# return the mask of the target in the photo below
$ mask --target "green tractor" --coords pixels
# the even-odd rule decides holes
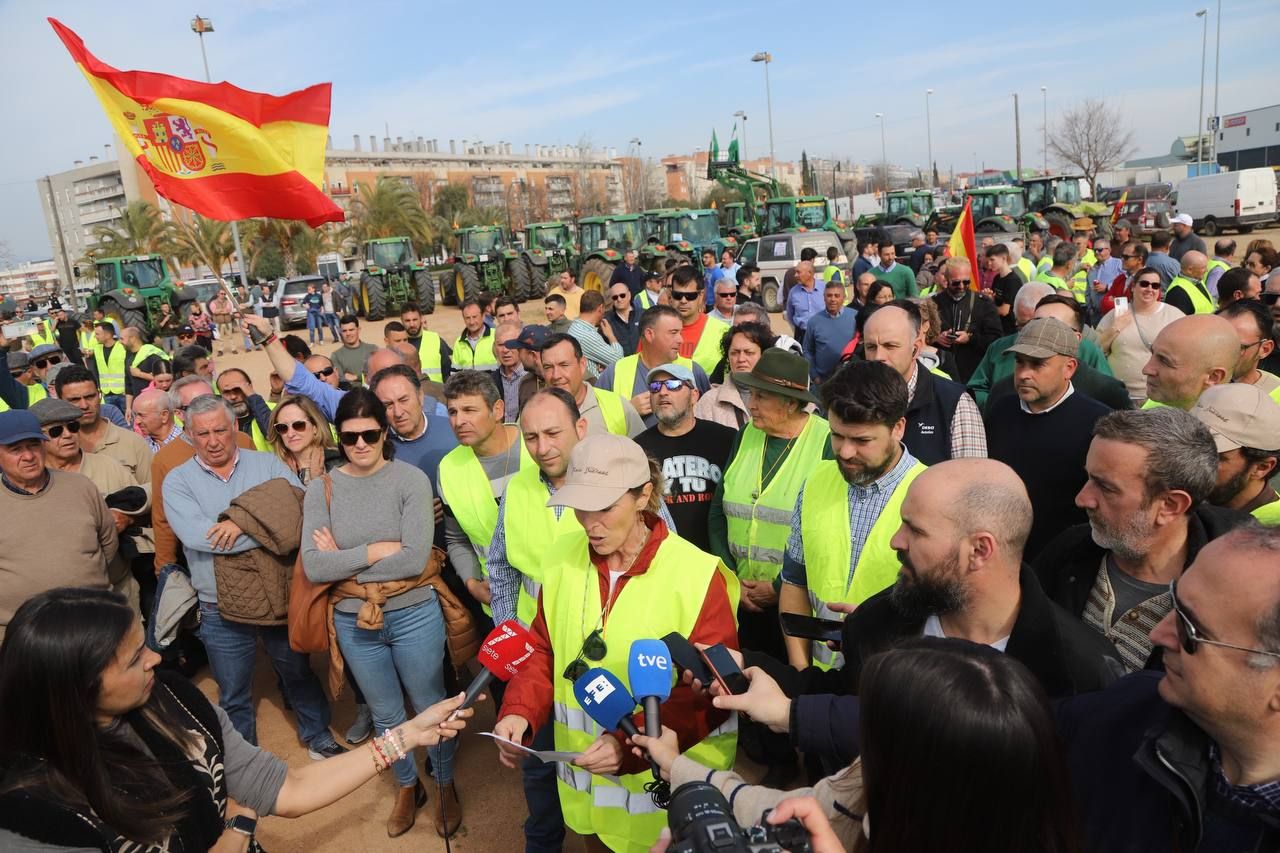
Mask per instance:
[[[523,263],[512,268],[519,300],[534,299],[545,296],[548,279],[567,270],[576,270],[579,265],[580,251],[570,224],[561,222],[528,223],[523,232]],[[519,267],[523,267],[523,279],[520,273]]]
[[[195,294],[174,286],[163,258],[158,255],[100,258],[95,263],[97,286],[87,300],[89,310],[100,310],[121,329],[132,326],[149,335],[153,332],[152,320],[159,312],[160,303],[168,303],[179,316],[185,318],[197,301]]]
[[[859,227],[887,224],[908,224],[920,228],[924,228],[935,208],[934,197],[930,190],[920,189],[889,191],[884,196],[882,212],[860,216],[855,224]]]
[[[1004,185],[969,189],[965,191],[965,199],[972,199],[972,213],[975,233],[1005,233],[1043,231],[1048,229],[1048,221],[1038,213],[1028,210],[1024,189],[1015,186]],[[937,224],[938,216],[931,217],[930,224]],[[943,226],[941,230],[953,230]],[[958,210],[963,211],[963,204]]]
[[[826,230],[838,233],[846,230],[846,225],[835,220],[831,203],[825,196],[791,196],[766,199],[764,233],[770,234],[816,230]]]
[[[739,244],[757,235],[753,212],[748,212],[745,202],[732,202],[724,205],[720,214],[720,232],[722,236],[734,238]]]
[[[425,263],[419,262],[409,237],[392,237],[368,240],[364,244],[364,267],[356,294],[356,305],[368,320],[382,320],[389,314],[397,314],[405,303],[416,302],[424,314],[433,314],[435,303],[435,287]]]
[[[442,299],[448,305],[459,305],[469,299],[477,298],[484,291],[497,292],[518,300],[529,290],[528,270],[521,257],[520,251],[510,244],[503,229],[497,226],[473,226],[454,230],[453,235],[459,244],[453,259],[453,269],[442,272],[440,280]]]
[[[686,257],[701,273],[702,269],[702,253],[707,250],[713,251],[717,260],[726,248],[733,249],[739,244],[733,236],[721,237],[717,215],[715,209],[679,209],[657,216],[659,243],[654,247],[657,252],[673,257]]]
[[[1068,175],[1025,179],[1020,183],[1027,194],[1027,209],[1040,214],[1047,221],[1049,230],[1054,235],[1069,241],[1073,235],[1073,221],[1078,218],[1086,217],[1094,219],[1095,231],[1099,237],[1110,238],[1111,234],[1110,214],[1111,206],[1102,203],[1085,201],[1082,196],[1081,187],[1082,176]]]
[[[629,250],[640,252],[648,247],[651,264],[654,254],[651,247],[646,246],[645,218],[640,214],[618,214],[586,217],[579,220],[579,244],[582,248],[580,273],[580,285],[585,289],[606,293],[615,267]]]

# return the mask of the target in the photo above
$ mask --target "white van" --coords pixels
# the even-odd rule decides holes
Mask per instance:
[[[1195,230],[1203,236],[1214,236],[1226,228],[1235,228],[1241,233],[1249,233],[1254,226],[1268,224],[1277,219],[1277,191],[1276,174],[1271,168],[1253,168],[1236,171],[1186,178],[1178,183],[1176,191],[1170,198],[1176,213],[1185,213],[1193,217]]]

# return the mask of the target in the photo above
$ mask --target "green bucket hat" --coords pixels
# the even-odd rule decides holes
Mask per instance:
[[[771,347],[766,349],[750,372],[733,372],[731,378],[739,386],[793,398],[808,403],[820,404],[810,390],[809,365],[805,358],[785,350]]]

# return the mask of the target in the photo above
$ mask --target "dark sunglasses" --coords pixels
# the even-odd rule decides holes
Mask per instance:
[[[1199,644],[1212,645],[1235,650],[1272,657],[1280,658],[1280,653],[1259,649],[1240,646],[1204,638],[1200,629],[1194,624],[1183,610],[1176,592],[1176,581],[1171,581],[1169,589],[1175,620],[1176,631],[1182,650],[1189,655],[1193,655],[1197,652]]]
[[[563,677],[571,682],[577,682],[590,668],[588,661],[597,662],[603,660],[607,653],[607,646],[602,635],[603,629],[598,628],[590,633],[584,640],[582,647],[575,659],[566,668],[563,673]]]
[[[374,430],[354,431],[343,431],[339,433],[339,437],[342,444],[346,446],[355,446],[362,439],[367,446],[372,446],[380,441],[384,435],[382,429],[372,429]]]
[[[624,301],[630,298],[630,294],[615,294],[611,296],[611,300],[618,301]]]
[[[949,285],[962,285],[967,288],[971,283],[971,279],[949,279]]]
[[[301,420],[288,423],[282,422],[278,422],[275,426],[277,434],[282,436],[288,434],[291,430],[297,432],[301,432],[311,425],[309,421],[305,420]],[[354,444],[354,441],[350,443]]]
[[[653,381],[648,384],[649,391],[656,394],[664,388],[669,391],[678,391],[687,386],[684,380],[673,378],[668,379]]]
[[[73,421],[65,424],[60,424],[48,427],[47,433],[49,437],[55,439],[60,437],[63,433],[64,429],[68,431],[72,434],[78,434],[82,425],[77,421]]]
[[[30,363],[37,369],[43,369],[51,365],[61,363],[63,359],[59,356],[40,357]]]
[[[330,366],[317,371],[313,371],[313,375],[318,379],[322,379],[331,375],[334,373],[334,368]]]
[[[701,293],[697,291],[684,291],[682,292],[672,291],[670,295],[672,300],[686,301],[690,301],[698,299],[702,297]]]
[[[731,299],[736,299],[738,296],[737,292],[718,292],[714,295],[718,298]]]
[[[1150,280],[1139,280],[1135,282],[1135,287],[1145,288],[1159,290],[1161,289],[1161,283],[1158,279],[1154,281]]]
[[[1268,306],[1274,306],[1280,299],[1280,292],[1268,292],[1261,294],[1260,298],[1263,303]]]
[[[1136,253],[1122,253],[1122,258],[1129,259],[1137,257]]]

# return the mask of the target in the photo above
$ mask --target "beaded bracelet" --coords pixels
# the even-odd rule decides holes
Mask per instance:
[[[389,766],[382,757],[374,741],[370,741],[370,745],[371,753],[375,768],[375,775],[379,775]]]

